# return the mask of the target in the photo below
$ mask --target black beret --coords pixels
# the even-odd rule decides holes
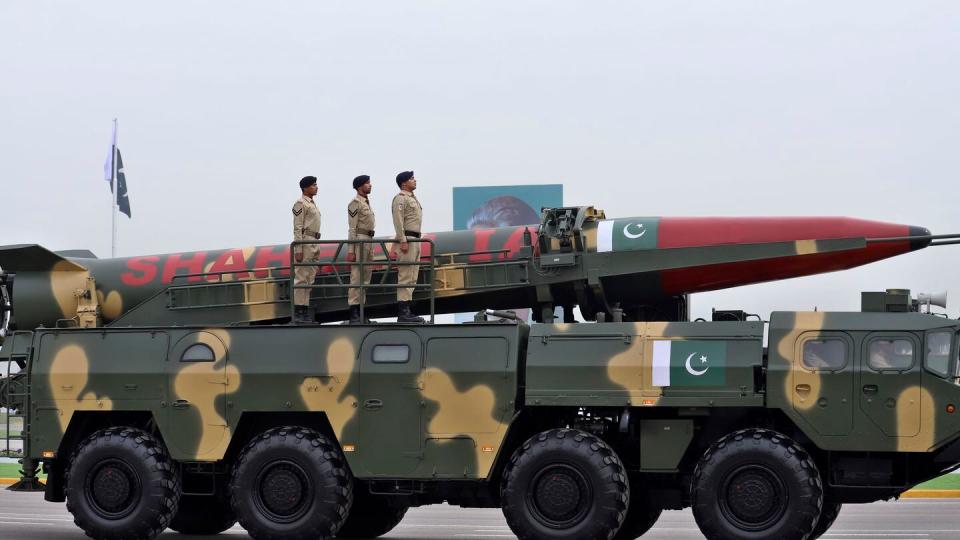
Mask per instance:
[[[308,187],[317,183],[317,178],[313,176],[305,176],[300,180],[299,185],[302,190]]]
[[[405,171],[400,173],[396,177],[396,181],[399,187],[405,182],[415,176],[413,171]]]
[[[359,188],[366,183],[370,181],[370,176],[366,175],[360,175],[353,179],[352,185],[355,190]]]

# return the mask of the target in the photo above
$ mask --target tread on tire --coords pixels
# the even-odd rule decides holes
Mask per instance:
[[[622,525],[629,505],[630,488],[623,464],[612,448],[596,436],[575,429],[551,429],[535,435],[516,450],[505,468],[501,490],[501,502],[508,525],[520,540],[610,540]]]
[[[101,540],[152,540],[167,528],[178,508],[181,487],[178,469],[172,461],[165,447],[158,439],[144,431],[133,427],[113,427],[98,431],[86,438],[71,455],[65,474],[66,508],[74,517],[74,521],[89,537]]]
[[[692,508],[697,524],[708,540],[803,540],[809,538],[820,516],[823,498],[823,488],[817,467],[805,450],[785,435],[770,430],[755,428],[737,431],[722,438],[707,450],[696,467],[691,488]]]

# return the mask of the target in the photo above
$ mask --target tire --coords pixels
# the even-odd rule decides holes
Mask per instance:
[[[696,467],[692,487],[692,506],[695,520],[708,540],[805,540],[812,533],[820,515],[823,493],[820,476],[814,462],[800,446],[782,434],[764,429],[746,429],[727,435],[708,449]]]
[[[396,497],[370,494],[365,486],[354,486],[353,493],[353,503],[347,518],[337,534],[337,538],[376,538],[389,532],[399,524],[410,507],[398,501]]]
[[[254,438],[242,451],[234,467],[230,482],[231,506],[241,525],[255,540],[305,540],[330,539],[337,533],[349,512],[352,501],[352,478],[345,459],[337,447],[325,436],[311,429],[299,427],[283,427],[269,430]]]
[[[820,517],[814,530],[810,535],[809,540],[815,540],[821,537],[835,522],[842,507],[842,504],[838,503],[833,503],[826,499],[825,498]]]
[[[629,507],[624,520],[618,532],[614,535],[613,540],[635,540],[646,533],[654,526],[664,510],[657,505],[644,493],[640,489],[632,488]]]
[[[501,502],[508,525],[519,540],[610,540],[623,523],[630,500],[630,489],[622,463],[614,451],[600,439],[583,431],[568,429],[553,429],[541,433],[531,438],[515,451],[505,469],[501,491]]]
[[[178,511],[170,523],[169,528],[182,534],[197,535],[215,535],[230,529],[237,521],[227,496],[218,494],[219,495],[185,495],[181,497]]]
[[[64,478],[67,510],[73,515],[75,524],[90,537],[100,540],[152,540],[167,528],[177,510],[180,497],[180,483],[179,472],[162,443],[150,434],[132,427],[113,427],[96,432],[82,442],[71,456]]]

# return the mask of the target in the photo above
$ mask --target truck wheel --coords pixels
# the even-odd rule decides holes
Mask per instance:
[[[815,540],[821,537],[833,524],[837,518],[842,505],[838,503],[833,503],[825,499],[824,502],[820,517],[814,530],[810,535],[809,540]]]
[[[352,479],[346,461],[339,450],[323,435],[311,429],[299,427],[283,427],[269,430],[254,438],[241,453],[233,470],[230,483],[231,505],[241,524],[254,539],[261,540],[290,539],[330,539],[337,533],[348,513],[352,500]]]
[[[182,495],[178,511],[170,523],[169,528],[182,534],[201,535],[216,535],[231,528],[237,521],[228,497],[224,495]]]
[[[623,523],[629,503],[630,493],[628,481],[622,463],[614,451],[600,439],[583,431],[568,429],[553,429],[541,433],[531,438],[515,451],[505,469],[501,493],[503,512],[512,531],[521,540],[559,539],[580,540],[610,540]]]
[[[83,441],[71,456],[65,475],[66,508],[74,517],[74,521],[88,536],[101,540],[116,540],[127,539],[152,540],[166,528],[177,511],[180,494],[179,473],[162,443],[151,435],[139,429],[128,427],[113,427],[96,432]]]
[[[783,434],[763,429],[746,429],[727,435],[708,449],[696,467],[692,487],[692,505],[694,516],[703,534],[710,540],[740,539],[747,540],[804,540],[813,531],[820,514],[823,492],[819,473],[813,461],[801,447]]]
[[[630,504],[623,523],[613,540],[635,540],[649,531],[656,523],[664,510],[652,502],[645,493],[638,489],[631,488]]]
[[[345,522],[337,534],[337,538],[375,538],[386,534],[399,524],[409,508],[406,504],[397,501],[397,497],[370,494],[365,486],[355,486],[353,493],[353,503]]]

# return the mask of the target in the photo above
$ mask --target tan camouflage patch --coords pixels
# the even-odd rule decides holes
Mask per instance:
[[[630,403],[636,405],[642,404],[644,398],[657,397],[663,393],[661,388],[651,386],[652,378],[652,362],[648,359],[652,358],[652,342],[651,338],[661,337],[666,333],[667,323],[633,323],[632,328],[632,341],[623,352],[612,357],[607,364],[607,372],[609,379],[627,392]]]
[[[932,394],[926,389],[916,385],[903,390],[897,399],[897,418],[898,432],[916,434],[912,436],[901,436],[897,438],[897,452],[929,452],[936,442],[935,416],[938,412],[936,402]],[[917,414],[918,407],[921,414]]]
[[[215,363],[205,362],[185,363],[174,379],[173,395],[175,399],[187,400],[201,416],[202,434],[198,443],[195,458],[206,457],[222,457],[230,441],[230,425],[217,406],[219,401],[221,405],[224,398],[238,389],[241,381],[241,375],[238,369],[227,362],[226,352],[230,346],[230,336],[227,331],[216,329],[209,329],[194,335],[197,343],[202,343],[210,346],[217,356]]]
[[[103,291],[97,291],[98,300],[100,307],[102,317],[107,321],[111,321],[120,317],[123,313],[123,299],[121,294],[117,291],[111,291],[105,297]]]
[[[65,432],[75,412],[82,410],[97,410],[106,411],[114,409],[112,399],[98,396],[92,392],[81,395],[88,385],[90,364],[85,350],[77,345],[68,345],[59,350],[52,360],[49,375],[49,384],[59,412],[58,420],[60,424],[61,432]]]
[[[807,255],[814,254],[818,253],[817,243],[816,240],[799,240],[795,242],[796,254],[799,255]]]
[[[810,372],[801,368],[797,354],[796,347],[799,337],[806,332],[816,332],[822,330],[825,324],[826,313],[820,312],[795,312],[794,330],[785,334],[777,345],[778,354],[790,362],[790,366],[785,366],[786,372],[791,374],[784,378],[784,394],[793,404],[796,409],[802,411],[811,409],[816,406],[820,396],[821,388],[819,376],[814,372]],[[794,398],[797,384],[805,384],[809,386],[809,392],[800,398]]]
[[[430,435],[442,435],[449,438],[466,435],[473,439],[476,445],[477,475],[482,478],[488,475],[497,454],[489,449],[500,449],[509,424],[502,421],[503,412],[496,409],[497,397],[493,389],[485,385],[477,385],[463,392],[458,391],[451,377],[445,372],[436,368],[427,368],[421,376],[422,396],[437,403],[438,410],[428,423],[427,430]]]
[[[342,336],[331,343],[326,353],[327,371],[328,377],[306,377],[300,386],[299,393],[309,411],[321,411],[325,412],[338,439],[342,436],[344,427],[357,412],[357,397],[353,395],[346,395],[346,390],[356,368],[357,351],[352,340]]]
[[[69,261],[63,260],[57,262],[49,273],[51,291],[58,306],[63,319],[71,319],[76,316],[77,304],[77,299],[75,294],[77,290],[86,288],[86,282],[90,272],[77,270],[77,265]]]

